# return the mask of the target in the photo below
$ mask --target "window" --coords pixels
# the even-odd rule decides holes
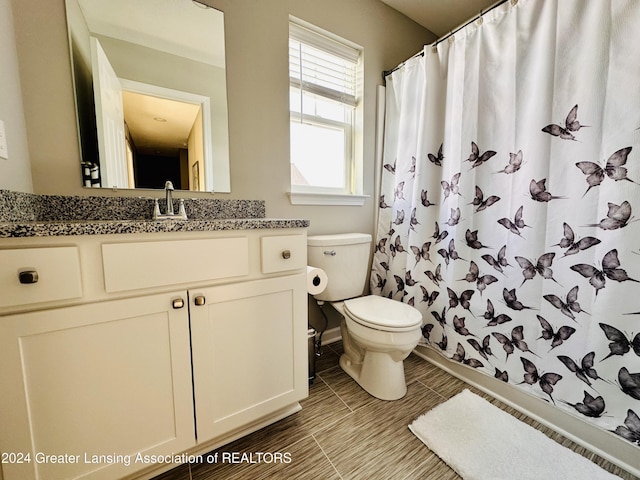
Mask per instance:
[[[295,23],[290,23],[289,44],[291,169],[291,182],[292,198],[294,193],[349,195],[361,193],[361,186],[356,184],[358,166],[356,161],[355,128],[358,105],[357,78],[360,50]]]

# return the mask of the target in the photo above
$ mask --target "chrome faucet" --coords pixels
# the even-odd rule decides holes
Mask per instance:
[[[187,217],[183,199],[179,199],[179,209],[178,214],[174,213],[172,194],[174,187],[171,181],[166,181],[165,186],[166,214],[161,214],[157,197],[155,200],[154,205],[153,219],[156,220],[174,219],[181,220],[187,220]]]
[[[167,212],[165,213],[168,215],[174,215],[173,203],[172,198],[172,192],[175,190],[171,181],[166,181],[165,186],[165,196]]]

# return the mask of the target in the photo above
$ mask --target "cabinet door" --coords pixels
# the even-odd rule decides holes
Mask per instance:
[[[175,295],[165,294],[0,317],[0,377],[2,381],[0,400],[0,452],[30,455],[29,463],[10,462],[2,465],[5,480],[22,479],[115,479],[150,465],[150,459],[136,455],[165,455],[181,451],[195,444],[192,397],[187,302],[185,293]],[[173,299],[184,297],[184,308],[173,309]]]
[[[306,348],[307,322],[307,299],[304,274],[213,287],[199,291],[190,292],[194,393],[198,442],[202,442],[235,430],[271,413],[295,403],[308,395],[308,360]],[[207,303],[198,307],[203,299]]]

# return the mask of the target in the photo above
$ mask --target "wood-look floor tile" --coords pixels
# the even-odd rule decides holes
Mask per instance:
[[[439,394],[447,398],[451,398],[461,392],[466,388],[470,388],[469,385],[440,369],[436,369],[431,375],[423,375],[417,380],[419,381]]]
[[[154,480],[190,480],[190,466],[187,464],[183,464],[155,477],[154,476]]]
[[[321,347],[321,355],[316,357],[316,374],[320,373],[325,370],[332,368],[338,365],[340,354],[328,345]]]
[[[251,463],[254,458],[258,460],[257,453],[266,451],[259,448],[240,448],[233,444],[236,442],[217,449],[204,457],[205,463],[191,464],[191,480],[210,480],[240,478],[255,478],[254,472],[262,467],[262,463]],[[209,463],[205,461],[208,458],[214,458],[215,455],[215,460]],[[232,457],[232,455],[240,455],[240,457]],[[247,457],[242,458],[245,453]],[[274,450],[269,453],[275,453]]]
[[[343,343],[340,339],[339,341],[333,342],[326,345],[326,347],[332,349],[339,357],[344,351]]]
[[[245,480],[278,479],[287,480],[294,478],[298,480],[314,480],[321,479],[336,480],[340,478],[336,471],[313,438],[309,436],[280,451],[282,460],[276,461],[267,455],[262,457],[260,462],[256,456],[256,452],[264,452],[275,453],[275,451],[253,449],[244,453],[253,453],[252,463],[247,462],[241,463],[219,463],[207,465],[199,465],[192,468],[192,480]],[[223,449],[229,452],[235,452],[234,447],[230,445]]]
[[[259,477],[251,477],[257,480],[288,480],[292,479],[301,480],[340,480],[341,478],[329,460],[313,437],[308,437],[290,446],[287,450],[291,455],[291,463],[287,463],[273,464],[266,467]]]
[[[343,479],[384,479],[403,478],[420,466],[424,458],[420,454],[424,452],[424,445],[409,431],[408,426],[416,417],[443,401],[442,397],[415,381],[409,387],[407,395],[399,400],[391,402],[376,399],[361,407],[330,429],[324,430],[314,436]]]
[[[276,451],[281,450],[321,429],[330,427],[334,423],[350,413],[349,408],[331,390],[323,381],[318,379],[310,387],[310,396],[301,402],[302,410],[294,414],[235,441],[220,449],[220,451]]]
[[[435,376],[437,377],[441,375],[442,370],[418,356],[412,353],[404,360],[405,379],[408,384],[416,380],[424,379],[425,380],[424,384],[428,386],[428,379]]]
[[[423,480],[427,479],[440,480],[461,480],[462,478],[450,467],[434,453],[424,446],[424,451],[422,453],[424,460],[417,468],[404,477],[399,477],[403,480]]]
[[[379,399],[377,399],[360,387],[358,383],[342,370],[340,366],[335,367],[321,372],[319,376],[330,388],[351,410],[355,410]]]
[[[322,378],[317,378],[310,387],[310,392],[309,397],[301,401],[302,411],[297,413],[299,423],[301,423],[305,432],[312,433],[329,426],[351,412],[349,408]]]

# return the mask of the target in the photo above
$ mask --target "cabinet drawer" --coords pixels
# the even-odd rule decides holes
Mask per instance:
[[[171,285],[247,275],[249,268],[248,241],[247,237],[226,238],[107,244],[102,244],[102,256],[106,292],[114,292]]]
[[[5,250],[0,250],[0,307],[14,306],[82,297],[82,287],[78,247],[63,247],[32,248]],[[36,283],[22,283],[19,277],[20,272],[32,271],[37,274],[37,278],[31,279]]]
[[[306,266],[307,258],[307,250],[306,239],[304,235],[286,235],[284,236],[265,236],[261,238],[261,265],[262,273],[270,273],[286,271],[303,268]]]

